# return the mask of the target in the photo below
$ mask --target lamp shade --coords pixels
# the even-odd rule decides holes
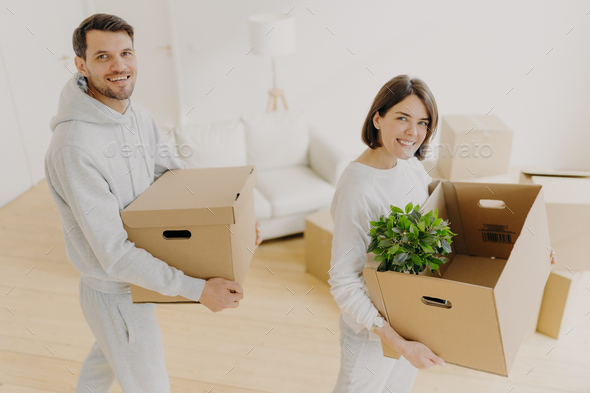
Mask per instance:
[[[252,50],[254,54],[274,57],[279,56],[288,55],[294,53],[296,48],[295,27],[294,17],[288,15],[278,14],[262,14],[252,16],[248,18],[248,24],[250,43],[254,48]]]

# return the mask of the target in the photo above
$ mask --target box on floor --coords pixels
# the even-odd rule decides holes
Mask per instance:
[[[590,172],[568,171],[555,171],[547,169],[539,170],[522,170],[519,181],[522,184],[535,184],[542,185],[544,189],[551,245],[556,252],[557,263],[553,268],[573,271],[590,270],[590,255],[585,247],[590,236],[590,189]]]
[[[330,267],[332,242],[333,236],[334,224],[328,208],[314,213],[306,217],[305,224],[304,238],[305,242],[305,250],[306,272],[310,273],[323,282],[328,283]]]
[[[542,187],[535,185],[520,185],[453,182],[444,181],[438,184],[422,208],[425,212],[438,208],[439,216],[450,220],[452,232],[456,233],[448,263],[441,268],[442,278],[435,276],[420,276],[391,272],[379,272],[366,268],[364,273],[371,300],[395,330],[406,339],[420,341],[448,362],[475,369],[507,376],[542,296],[544,287],[550,272],[549,236]],[[399,354],[383,342],[384,356],[399,358]],[[504,208],[489,208],[485,200],[503,201]]]
[[[570,296],[579,290],[581,281],[581,274],[577,274],[567,271],[557,270],[553,270],[550,275],[545,288],[542,305],[540,311],[537,326],[537,332],[544,334],[557,340],[561,335],[569,333],[573,325],[573,317],[572,312],[574,308],[575,296]]]
[[[165,173],[120,213],[129,240],[170,265],[181,270],[188,276],[205,279],[220,277],[242,284],[256,247],[255,218],[253,196],[253,188],[256,182],[256,172],[253,166],[238,167],[190,169],[169,171]],[[131,284],[132,299],[134,303],[195,303],[181,296],[171,297]]]

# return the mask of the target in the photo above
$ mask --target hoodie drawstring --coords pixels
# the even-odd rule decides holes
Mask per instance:
[[[139,125],[136,114],[133,108],[131,106],[131,110],[134,117],[138,133],[141,144],[145,147],[145,146],[142,139],[140,130],[139,129]],[[153,177],[149,169],[149,165],[145,156],[145,152],[143,152],[143,147],[142,150],[143,154],[142,154],[146,168],[147,173],[149,177]],[[155,146],[154,149],[154,157],[155,159],[155,154],[157,154],[157,146]]]
[[[146,152],[144,150],[146,147],[143,142],[141,135],[139,124],[136,114],[130,103],[130,109],[132,113],[134,118],[137,131],[142,148],[142,153],[141,153],[144,162],[148,177],[151,176],[146,156]],[[134,200],[137,196],[137,194],[134,181],[132,169],[128,156],[126,156],[127,165],[131,179]],[[121,126],[122,134],[124,143],[127,144],[124,129],[122,124]],[[154,154],[158,154],[157,153],[154,149]]]
[[[136,192],[134,179],[133,178],[132,168],[129,159],[128,155],[125,156],[126,159],[128,170],[131,180],[133,196],[133,199],[135,199],[137,194]],[[124,144],[125,145],[127,145],[124,128],[122,124],[120,126],[122,133]]]

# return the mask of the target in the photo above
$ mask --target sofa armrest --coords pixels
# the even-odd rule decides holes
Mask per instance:
[[[325,138],[320,136],[312,127],[310,131],[309,161],[309,165],[313,171],[320,175],[325,180],[334,186],[336,186],[339,179],[345,168],[354,158],[343,150],[335,148],[327,142]]]

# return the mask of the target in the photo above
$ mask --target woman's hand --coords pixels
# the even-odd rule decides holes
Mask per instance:
[[[442,366],[446,365],[443,359],[436,355],[426,346],[420,342],[412,341],[408,341],[403,338],[386,322],[384,326],[380,328],[375,328],[374,332],[388,344],[392,348],[407,359],[413,366],[419,369],[426,369],[436,364]]]
[[[442,366],[446,365],[443,359],[433,353],[428,347],[423,344],[419,342],[413,341],[406,341],[404,350],[400,354],[404,356],[413,366],[419,369],[426,369],[436,364]]]

